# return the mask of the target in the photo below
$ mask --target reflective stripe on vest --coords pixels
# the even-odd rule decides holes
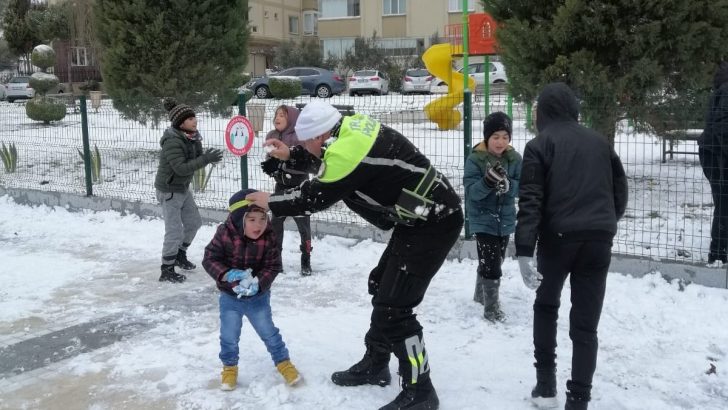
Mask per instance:
[[[381,126],[379,122],[363,114],[355,114],[357,115],[344,117],[337,139],[327,149],[324,155],[323,162],[325,166],[323,174],[319,178],[320,182],[329,183],[338,181],[349,175],[361,162],[368,154],[375,142]]]

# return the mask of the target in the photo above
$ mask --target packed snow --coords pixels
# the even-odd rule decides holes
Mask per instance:
[[[182,286],[157,282],[163,227],[162,220],[124,216],[112,211],[72,213],[62,207],[20,206],[8,197],[0,197],[0,333],[5,341],[42,337],[54,323],[85,323],[120,312],[132,319],[152,321],[156,325],[108,346],[45,366],[38,377],[19,383],[23,375],[0,379],[0,409],[42,408],[135,409],[372,409],[390,402],[399,392],[395,376],[392,386],[336,387],[329,375],[358,361],[363,353],[363,336],[369,324],[370,302],[365,281],[384,248],[384,244],[332,236],[313,239],[313,276],[300,277],[297,232],[286,232],[283,255],[285,272],[273,283],[272,302],[274,318],[291,353],[291,359],[305,377],[302,385],[286,387],[257,336],[246,322],[242,334],[239,386],[232,393],[219,391],[217,291],[212,280],[199,266]],[[600,348],[591,409],[725,409],[728,402],[728,328],[724,325],[728,312],[728,290],[665,281],[657,274],[636,278],[610,272],[599,335]],[[508,317],[504,324],[492,324],[482,319],[482,307],[472,302],[476,260],[447,261],[434,279],[417,315],[423,324],[433,378],[443,409],[532,409],[528,399],[534,380],[531,333],[533,292],[523,285],[515,261],[509,259],[505,262],[501,304]],[[569,285],[567,281],[560,315],[558,342],[559,396],[562,404],[570,367],[571,344],[568,338]],[[188,254],[198,264],[216,226],[203,226]],[[194,296],[195,306],[176,305],[151,307],[147,302],[177,295]],[[390,361],[390,369],[396,374],[396,360]]]

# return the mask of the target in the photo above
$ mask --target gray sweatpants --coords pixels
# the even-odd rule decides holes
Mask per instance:
[[[157,198],[161,206],[165,227],[165,233],[162,252],[162,264],[174,264],[179,249],[186,250],[194,238],[202,223],[201,217],[197,206],[194,200],[193,194],[189,190],[184,193],[170,193],[157,190]]]

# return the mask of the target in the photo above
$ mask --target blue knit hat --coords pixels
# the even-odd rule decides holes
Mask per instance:
[[[250,194],[258,191],[254,189],[243,189],[232,195],[229,201],[229,207],[230,217],[236,227],[242,227],[243,219],[246,213],[252,210],[258,210],[264,214],[267,210],[252,204],[252,202],[245,199],[246,196]]]

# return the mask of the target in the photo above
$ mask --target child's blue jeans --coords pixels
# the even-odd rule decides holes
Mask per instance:
[[[238,299],[224,292],[220,293],[219,301],[220,313],[220,343],[221,349],[219,357],[225,366],[234,366],[238,364],[239,356],[239,343],[242,326],[242,319],[245,315],[250,323],[265,345],[275,365],[289,358],[289,353],[277,327],[273,324],[270,302],[270,291],[266,291],[249,298]]]

